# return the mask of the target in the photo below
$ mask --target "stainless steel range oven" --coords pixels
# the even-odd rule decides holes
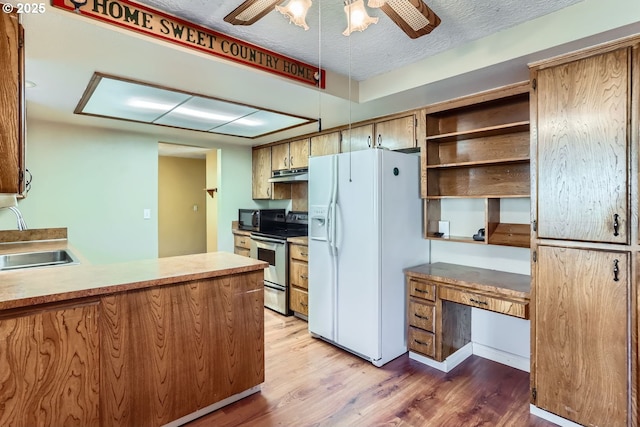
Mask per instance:
[[[308,224],[306,212],[289,212],[284,220],[278,223],[274,223],[272,228],[262,229],[258,232],[251,232],[251,245],[250,256],[268,263],[269,267],[265,269],[264,278],[264,303],[266,307],[285,315],[291,314],[289,307],[289,280],[288,276],[289,268],[288,264],[289,260],[287,237],[307,236]]]
[[[269,263],[269,267],[265,269],[264,282],[264,306],[286,315],[289,315],[288,304],[288,292],[287,273],[288,255],[286,239],[275,238],[258,235],[252,233],[251,253],[251,257]]]

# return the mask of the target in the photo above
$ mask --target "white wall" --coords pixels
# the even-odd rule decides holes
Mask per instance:
[[[96,264],[157,257],[157,208],[158,157],[157,140],[141,135],[134,135],[90,128],[74,127],[39,121],[28,121],[26,164],[33,176],[32,188],[27,197],[18,203],[29,228],[67,227],[70,243],[90,261]],[[0,229],[16,229],[15,218],[9,210],[0,211]],[[151,219],[143,220],[143,211],[146,207],[151,209]]]

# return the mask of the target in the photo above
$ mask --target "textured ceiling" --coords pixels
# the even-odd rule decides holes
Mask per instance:
[[[575,0],[426,0],[427,4],[443,21],[431,34],[412,40],[381,10],[368,8],[370,15],[380,17],[379,22],[361,33],[355,33],[350,37],[343,36],[342,31],[347,27],[342,0],[315,0],[307,16],[308,31],[289,23],[287,18],[274,10],[252,26],[235,26],[223,21],[224,17],[244,1],[242,0],[139,0],[139,2],[226,34],[261,46],[311,64],[320,63],[321,67],[360,81],[373,77],[499,31],[550,13],[581,1]]]

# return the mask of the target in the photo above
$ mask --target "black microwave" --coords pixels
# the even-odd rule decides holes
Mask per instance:
[[[242,230],[257,231],[264,230],[273,226],[273,223],[284,220],[285,216],[285,209],[239,209],[238,218],[238,228]]]

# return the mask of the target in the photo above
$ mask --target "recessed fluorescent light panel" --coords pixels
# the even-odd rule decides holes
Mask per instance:
[[[213,98],[202,95],[157,86],[113,76],[95,73],[76,109],[75,113],[158,125],[247,138],[255,138],[314,122],[317,120]]]

